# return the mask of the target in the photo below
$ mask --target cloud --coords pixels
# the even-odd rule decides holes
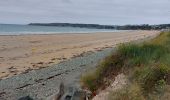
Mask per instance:
[[[169,14],[170,4],[170,0],[47,0],[1,0],[0,5],[0,23],[20,23],[43,22],[61,22],[82,23],[88,23],[109,24],[141,24],[146,23],[153,24],[164,23],[168,23],[170,18],[170,12]]]
[[[71,3],[71,0],[61,0],[62,2],[67,3]]]

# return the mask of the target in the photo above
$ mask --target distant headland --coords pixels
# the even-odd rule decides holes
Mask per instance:
[[[109,29],[124,30],[157,30],[166,29],[170,29],[170,24],[166,24],[152,25],[147,24],[135,25],[121,25],[123,26],[119,25],[108,25],[92,24],[88,24],[72,23],[31,23],[27,25],[43,26],[51,26],[66,27],[72,27],[87,28],[102,29]]]

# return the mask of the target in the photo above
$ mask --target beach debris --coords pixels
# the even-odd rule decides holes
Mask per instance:
[[[41,65],[45,63],[43,62],[39,62],[36,64],[40,64]]]
[[[52,58],[51,60],[53,61],[57,59],[58,58]]]
[[[48,62],[48,64],[51,64],[55,62],[53,62]]]
[[[41,41],[29,41],[29,43],[41,43]]]
[[[62,82],[59,87],[59,89],[58,93],[55,94],[47,98],[47,100],[89,100],[89,99],[92,95],[93,94],[89,91],[85,90],[75,87],[70,87],[66,89],[63,82]]]
[[[64,57],[61,59],[65,60],[68,58]]]
[[[8,68],[10,73],[14,73],[14,75],[16,75],[18,71],[17,68],[16,68],[13,66],[12,66]]]
[[[13,66],[12,66],[7,69],[17,69]]]
[[[25,74],[33,70],[34,69],[31,69],[30,67],[23,72],[21,73],[24,74]]]

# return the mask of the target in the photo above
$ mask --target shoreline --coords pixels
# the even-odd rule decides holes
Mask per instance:
[[[20,34],[13,34],[9,35],[11,34],[3,35],[0,34],[0,36],[23,36],[38,35],[53,35],[68,34],[89,34],[104,33],[111,33],[120,32],[124,32],[139,31],[154,31],[152,30],[115,30],[109,29],[113,31],[96,31],[92,32],[94,31],[84,32],[21,32],[22,33]],[[20,33],[20,32],[13,32],[16,33]],[[5,32],[8,33],[10,32]]]
[[[40,35],[31,35],[9,36],[0,36],[0,56],[0,76],[2,79],[17,75],[21,73],[23,73],[28,70],[31,70],[44,68],[64,61],[68,59],[71,59],[78,56],[82,55],[83,53],[90,52],[100,51],[106,48],[110,48],[114,47],[118,44],[144,38],[155,35],[159,32],[157,31],[132,31],[130,32],[116,32],[102,33],[104,32],[98,33],[89,34],[84,33],[78,34],[79,33],[69,34],[62,34],[64,33],[58,34],[54,34],[48,35],[50,34]]]

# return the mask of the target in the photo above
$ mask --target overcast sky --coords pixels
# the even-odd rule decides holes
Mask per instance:
[[[35,22],[49,23],[52,22],[59,22],[82,23],[86,23],[107,24],[122,24],[145,24],[143,23],[151,24],[170,23],[170,0],[0,0],[0,23],[26,24],[28,23]]]

